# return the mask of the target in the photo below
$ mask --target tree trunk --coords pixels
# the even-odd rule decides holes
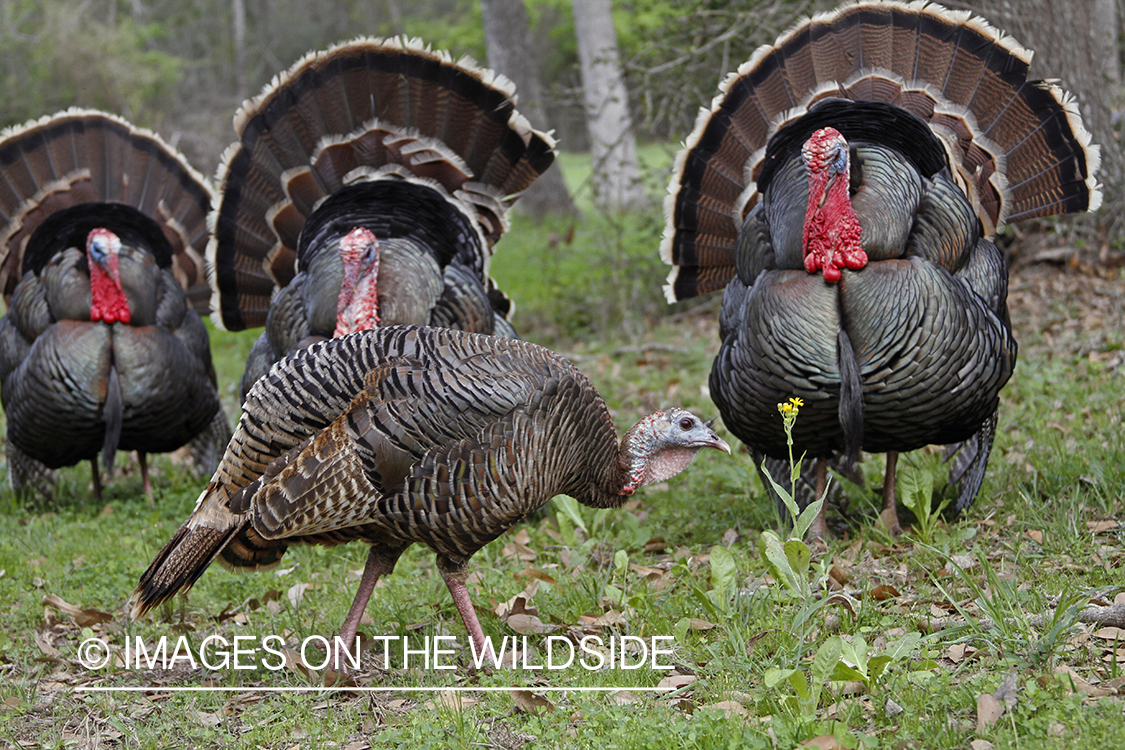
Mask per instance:
[[[549,130],[542,106],[542,91],[536,54],[532,43],[528,16],[523,0],[481,0],[482,15],[489,67],[513,81],[518,97],[518,110],[539,130]],[[577,213],[564,181],[561,165],[557,162],[529,187],[515,206],[535,217],[541,217],[548,213]]]
[[[572,0],[572,4],[593,165],[595,202],[599,207],[612,209],[636,207],[644,204],[646,199],[640,179],[636,148],[612,16],[610,0]]]
[[[248,93],[245,68],[246,68],[245,40],[246,34],[246,12],[244,0],[232,0],[232,33],[234,49],[236,94],[244,99]]]

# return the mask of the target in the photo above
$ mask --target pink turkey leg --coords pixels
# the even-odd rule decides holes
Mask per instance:
[[[377,552],[375,547],[371,547],[355,597],[341,628],[335,650],[335,664],[337,672],[346,673],[340,648],[350,648],[354,645],[360,621],[379,578],[393,570],[394,562],[389,562],[385,556]]]
[[[457,577],[443,572],[443,577],[454,601],[455,605],[461,616],[471,639],[475,645],[477,655],[484,655],[487,643],[464,581]]]

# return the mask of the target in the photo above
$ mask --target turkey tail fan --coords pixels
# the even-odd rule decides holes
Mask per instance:
[[[176,279],[183,286],[194,309],[204,315],[209,311],[210,292],[203,264],[208,233],[207,220],[213,197],[208,181],[188,164],[185,158],[153,132],[135,127],[119,117],[99,111],[74,108],[0,132],[0,291],[7,303],[26,266],[24,253],[31,235],[53,214],[85,202],[105,202],[130,206],[154,221],[172,248],[171,269]]]
[[[1027,79],[1031,52],[968,11],[952,11],[926,2],[860,2],[805,20],[763,48],[724,81],[709,110],[704,108],[677,159],[665,206],[666,226],[661,247],[662,260],[673,266],[665,291],[670,302],[723,288],[734,274],[734,250],[739,228],[759,198],[756,187],[768,140],[826,99],[890,103],[926,121],[945,153],[955,178],[972,202],[988,236],[1007,221],[1099,208],[1102,193],[1096,178],[1101,156],[1083,125],[1074,99],[1052,82]]]
[[[242,525],[234,524],[229,529],[217,529],[204,525],[190,526],[185,524],[173,536],[142,575],[136,590],[130,600],[131,618],[138,619],[151,609],[163,603],[182,590],[190,588],[241,529]]]
[[[360,38],[304,57],[243,106],[234,118],[239,141],[228,148],[221,162],[221,204],[211,217],[213,237],[207,251],[211,266],[215,325],[234,331],[263,325],[274,290],[287,284],[297,271],[297,238],[308,216],[324,197],[359,180],[404,179],[434,188],[474,224],[480,258],[469,266],[486,272],[492,245],[506,228],[504,214],[520,194],[554,162],[554,142],[551,135],[537,131],[514,109],[514,87],[508,80],[465,59],[454,62],[447,53],[428,49],[418,40]]]

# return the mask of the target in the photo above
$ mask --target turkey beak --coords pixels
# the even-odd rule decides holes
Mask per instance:
[[[726,452],[729,456],[732,453],[729,445],[714,432],[713,425],[716,419],[711,419],[703,424],[708,429],[709,435],[709,441],[707,445]]]

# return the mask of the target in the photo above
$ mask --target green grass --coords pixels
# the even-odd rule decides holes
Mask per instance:
[[[335,632],[346,612],[366,555],[363,546],[290,549],[277,572],[237,575],[214,565],[190,592],[137,624],[124,618],[125,603],[139,575],[189,512],[205,483],[165,455],[155,461],[156,505],[146,503],[133,458],[122,454],[102,502],[90,497],[89,466],[67,468],[56,503],[19,501],[0,489],[0,747],[371,746],[637,748],[793,747],[818,735],[833,734],[847,747],[965,747],[978,738],[1000,747],[1115,746],[1125,724],[1119,695],[1076,695],[1055,671],[1065,666],[1104,689],[1125,672],[1113,642],[1073,622],[1073,613],[1036,628],[1027,619],[1063,603],[1121,592],[1122,517],[1125,453],[1121,430],[1122,283],[1036,272],[1013,281],[1013,317],[1022,347],[1017,371],[1002,397],[1001,425],[988,476],[975,506],[958,523],[939,523],[925,544],[911,535],[892,542],[877,528],[874,492],[849,485],[850,525],[819,560],[836,567],[856,611],[834,601],[797,626],[794,619],[804,606],[767,578],[756,540],[776,519],[745,453],[701,455],[683,476],[643,491],[622,510],[580,510],[585,533],[553,506],[473,557],[474,597],[485,632],[496,639],[516,634],[493,610],[544,576],[531,600],[542,622],[564,632],[609,634],[590,621],[614,609],[625,619],[618,632],[645,637],[679,634],[672,662],[698,680],[673,696],[546,693],[554,711],[521,714],[507,693],[469,693],[460,711],[431,694],[324,692],[273,695],[254,687],[317,686],[320,678],[291,669],[139,671],[115,667],[91,674],[76,662],[79,643],[95,635],[119,646],[127,636],[154,639],[281,635],[291,643]],[[494,258],[493,274],[518,303],[516,323],[523,335],[569,354],[604,394],[621,429],[654,408],[676,402],[707,416],[717,415],[703,389],[717,344],[714,305],[665,307],[659,288],[666,271],[655,258],[662,223],[656,208],[638,214],[536,224],[519,217]],[[415,546],[375,591],[363,629],[368,635],[427,636],[465,633],[428,550]],[[836,635],[865,638],[873,657],[913,632],[921,641],[860,694],[828,684],[815,707],[801,710],[789,682],[767,687],[768,669],[812,670],[812,656]],[[360,680],[372,686],[638,687],[656,685],[668,671],[554,671],[473,673],[461,651],[453,673],[381,667],[370,653]],[[231,414],[238,377],[255,334],[213,333],[213,352]],[[977,732],[977,696],[994,691],[1014,671],[1018,703],[996,723]],[[236,686],[239,692],[88,694],[77,687],[91,685]],[[113,615],[111,622],[85,626],[43,603],[47,595]],[[734,572],[714,596],[710,557],[727,540]],[[875,456],[864,462],[868,487],[879,487],[883,461]],[[907,459],[944,474],[935,451],[919,451]],[[930,622],[962,613],[969,619],[959,628],[932,630]],[[725,701],[747,712],[729,717],[715,706]],[[900,594],[880,601],[873,595],[879,584]],[[686,617],[711,623],[710,629],[689,629]],[[288,595],[307,583],[301,599]]]

